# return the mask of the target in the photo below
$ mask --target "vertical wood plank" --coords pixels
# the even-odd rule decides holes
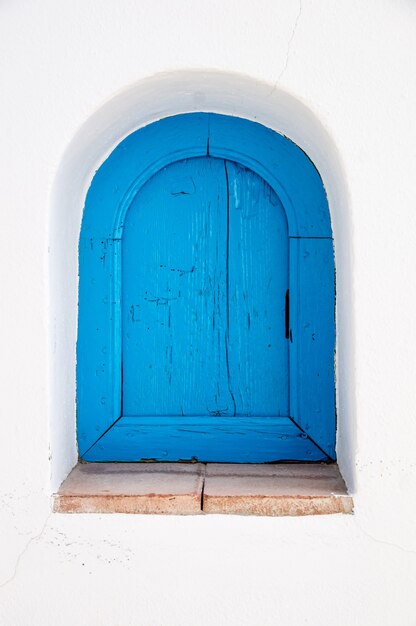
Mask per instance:
[[[227,383],[225,345],[226,311],[226,181],[223,161],[209,158],[200,158],[179,162],[165,168],[151,179],[141,191],[127,214],[123,242],[123,415],[226,415],[233,405]]]
[[[119,262],[119,241],[108,238],[81,237],[80,242],[80,257],[88,270],[80,275],[79,290],[79,316],[77,350],[78,354],[77,365],[77,391],[78,441],[81,454],[121,415],[121,404],[120,381],[121,377],[120,360],[121,355],[120,342],[119,302],[112,288],[114,284],[113,277]]]
[[[229,327],[229,351],[230,387],[233,391],[237,415],[289,415],[288,341],[285,336],[285,297],[288,286],[288,242],[286,218],[280,201],[275,193],[266,182],[253,172],[238,164],[227,161],[226,165],[229,188],[229,244],[228,265],[230,318]]]
[[[335,278],[333,244],[332,239],[306,238],[290,239],[291,265],[291,353],[291,415],[317,445],[321,447],[330,458],[335,458],[335,428],[336,424],[335,407],[334,357],[335,341]]]

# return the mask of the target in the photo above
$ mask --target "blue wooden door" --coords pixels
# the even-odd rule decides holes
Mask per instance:
[[[191,460],[226,462],[318,461],[335,459],[334,333],[334,264],[332,234],[325,191],[319,173],[303,151],[280,134],[248,120],[209,113],[193,113],[162,119],[131,134],[114,149],[95,175],[87,195],[80,238],[80,272],[77,359],[77,413],[79,453],[85,461]]]
[[[135,418],[147,427],[148,451],[143,446],[143,457],[177,459],[194,457],[209,460],[217,459],[219,450],[229,447],[233,455],[262,452],[247,434],[256,430],[260,437],[273,416],[289,416],[288,381],[288,341],[285,331],[285,307],[288,284],[288,239],[286,219],[280,200],[267,183],[251,171],[230,161],[206,157],[183,160],[168,166],[151,178],[136,197],[126,216],[122,245],[123,387],[123,415]],[[193,422],[191,440],[183,435],[190,423],[189,417]],[[161,428],[165,442],[161,441],[160,417],[168,428]]]

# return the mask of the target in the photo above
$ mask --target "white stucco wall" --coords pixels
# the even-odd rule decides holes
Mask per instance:
[[[70,3],[30,0],[0,4],[0,175],[3,234],[0,248],[2,284],[0,339],[1,400],[0,439],[0,622],[1,626],[76,624],[160,626],[213,625],[416,625],[416,470],[415,370],[416,264],[416,123],[416,4],[409,0],[326,0],[194,1],[74,0]],[[320,171],[328,191],[334,228],[337,270],[337,311],[338,459],[355,499],[355,516],[295,518],[72,516],[50,514],[50,495],[76,460],[74,432],[74,375],[76,327],[76,250],[83,196],[97,164],[125,134],[154,118],[186,110],[213,110],[254,118],[290,136],[309,153]]]

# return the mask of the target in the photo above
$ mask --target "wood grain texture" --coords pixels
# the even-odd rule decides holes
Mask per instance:
[[[310,461],[322,461],[328,459],[294,423],[290,418],[257,416],[249,417],[213,417],[201,415],[189,417],[167,416],[150,416],[146,417],[134,416],[121,417],[83,458],[87,461],[116,461],[122,459],[126,461],[188,461],[236,463],[259,463],[302,459]]]
[[[79,300],[77,354],[77,434],[80,456],[121,416],[122,343],[121,338],[121,269],[120,246],[126,212],[138,191],[152,175],[173,161],[192,156],[206,155],[209,116],[203,113],[167,118],[143,128],[124,139],[98,169],[88,191],[83,215],[79,249]]]
[[[198,428],[194,428],[191,448],[185,436],[177,441],[177,426],[181,416],[235,416],[234,424],[228,428],[225,440],[234,460],[274,460],[280,457],[276,447],[271,446],[267,431],[249,426],[250,444],[249,449],[240,434],[244,427],[239,416],[283,416],[289,414],[288,379],[288,343],[285,333],[284,309],[288,280],[288,244],[287,227],[283,207],[269,185],[250,170],[228,161],[207,157],[184,160],[170,165],[151,178],[136,197],[125,219],[122,244],[123,378],[123,416],[154,416],[154,438],[160,448],[160,426],[156,417],[170,415],[171,431],[163,429],[169,461],[195,457],[210,461],[229,457],[220,435],[209,420],[200,420]],[[150,456],[160,459],[162,453],[154,454],[151,433],[141,431]],[[282,446],[283,459],[293,455]],[[143,453],[128,452],[139,459]],[[169,437],[176,437],[175,445],[170,444]],[[233,438],[233,427],[238,433]]]
[[[230,161],[226,161],[229,209],[229,244],[227,254],[229,265],[228,299],[229,303],[229,341],[228,356],[230,380],[237,415],[289,415],[288,342],[285,335],[285,296],[289,285],[288,270],[288,259],[289,255],[286,217],[281,203],[275,193],[265,181],[248,169]]]
[[[223,161],[206,157],[179,162],[167,167],[151,179],[138,195],[126,218],[123,240],[123,415],[211,415],[232,413],[233,401],[228,384],[226,354],[227,308],[226,295],[227,273],[227,192]]]
[[[335,430],[336,426],[335,405],[334,356],[335,332],[335,292],[333,243],[331,239],[300,238],[290,240],[292,265],[291,272],[291,305],[297,315],[292,315],[291,326],[291,398],[293,414],[296,422],[331,459],[335,459]]]
[[[211,156],[228,159],[241,164],[253,171],[270,185],[280,199],[285,208],[289,237],[332,237],[331,222],[325,190],[320,175],[312,162],[305,153],[288,138],[260,124],[234,117],[214,114],[210,114],[209,125],[209,152]]]
[[[284,211],[277,197],[268,185],[254,173],[233,163],[207,157],[178,162],[163,170],[151,179],[137,196],[125,220],[123,243],[123,415],[288,415],[288,347],[284,332],[284,307],[288,278],[288,240]]]

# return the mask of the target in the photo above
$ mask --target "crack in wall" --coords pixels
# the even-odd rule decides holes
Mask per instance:
[[[284,63],[282,68],[277,78],[269,95],[272,95],[276,89],[278,84],[281,80],[287,69],[289,62],[293,41],[297,30],[302,13],[303,8],[302,4],[302,0],[299,0],[299,5],[298,12],[295,19],[290,36],[288,40],[287,49]]]
[[[416,550],[410,548],[406,548],[406,547],[400,544],[377,538],[363,528],[359,522],[355,519],[355,523],[360,532],[367,538],[371,541],[377,544],[382,545],[393,548],[404,553],[409,554],[416,555]]]
[[[24,547],[20,552],[17,557],[16,561],[12,575],[0,584],[0,589],[4,588],[12,582],[15,578],[18,572],[19,567],[21,560],[32,544],[40,539],[44,532],[51,516],[53,512],[50,512],[46,518],[44,523],[38,533],[30,538],[26,543]]]

